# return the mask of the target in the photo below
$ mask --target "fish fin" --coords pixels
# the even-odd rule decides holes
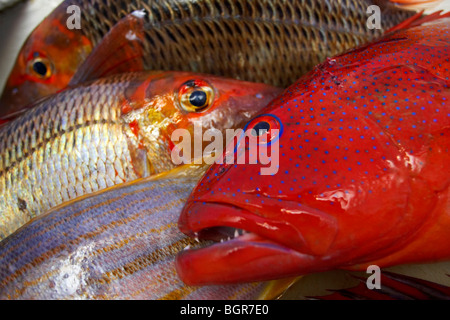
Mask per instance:
[[[142,44],[145,36],[144,31],[144,18],[146,14],[144,10],[139,10],[131,13],[120,20],[104,37],[78,69],[70,81],[69,86],[73,86],[88,81],[115,74],[127,72],[140,71],[144,70],[143,63],[143,51]]]
[[[429,22],[441,19],[450,17],[450,12],[449,12],[442,14],[443,10],[441,10],[431,14],[422,16],[421,19],[416,20],[410,27],[413,27],[421,25],[426,23]]]
[[[421,10],[421,11],[417,13],[409,18],[403,21],[397,25],[389,29],[384,33],[386,34],[391,33],[396,31],[409,28],[415,21],[420,20],[424,13],[424,10]]]
[[[427,9],[431,9],[437,5],[438,4],[442,2],[442,0],[388,0],[392,3],[406,9],[414,10],[418,11]]]
[[[257,300],[271,300],[279,298],[280,296],[294,284],[302,278],[302,276],[298,277],[292,277],[283,279],[268,281],[266,285],[261,293],[257,298]]]
[[[385,34],[391,33],[399,30],[406,29],[418,26],[423,24],[429,22],[440,19],[450,17],[450,12],[443,14],[442,15],[443,10],[440,10],[428,15],[424,15],[424,10],[421,10],[421,11],[397,25],[386,31]]]
[[[422,279],[409,276],[403,274],[395,273],[387,271],[382,271],[382,283],[386,283],[386,285],[395,290],[415,299],[419,299],[442,300],[450,300],[450,287]]]
[[[387,271],[383,271],[381,275],[381,289],[369,289],[367,285],[367,278],[351,275],[360,282],[355,287],[335,290],[328,290],[333,292],[329,295],[315,297],[307,297],[308,299],[321,300],[431,300],[435,299],[442,300],[450,300],[450,287],[431,282],[429,281]]]

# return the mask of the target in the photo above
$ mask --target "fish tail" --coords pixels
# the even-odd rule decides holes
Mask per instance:
[[[386,34],[391,33],[399,30],[406,29],[418,26],[423,24],[429,22],[440,19],[450,17],[450,12],[449,12],[442,14],[443,10],[440,10],[430,14],[426,15],[424,14],[424,10],[422,10],[417,13],[409,18],[403,21],[397,25],[389,29],[384,33]]]

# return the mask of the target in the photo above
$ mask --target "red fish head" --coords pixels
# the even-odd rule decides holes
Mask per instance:
[[[61,5],[36,28],[27,39],[20,51],[6,84],[0,100],[0,117],[17,111],[35,102],[36,100],[65,88],[81,63],[86,59],[92,48],[90,40],[83,35],[80,29],[69,29],[66,22],[70,15],[66,13],[66,6]]]
[[[233,153],[235,163],[214,164],[200,181],[187,202],[179,219],[180,230],[189,236],[223,241],[204,248],[185,251],[177,257],[177,271],[186,284],[197,285],[267,280],[339,268],[362,269],[371,263],[383,266],[417,261],[431,261],[450,258],[450,247],[446,237],[450,226],[448,206],[450,178],[446,164],[450,159],[449,104],[450,96],[448,74],[429,65],[445,65],[448,55],[443,54],[449,47],[449,35],[424,28],[412,33],[398,34],[367,47],[350,52],[325,63],[286,90],[283,95],[261,112],[265,113],[248,123],[247,129],[264,129],[262,142],[251,142],[259,135],[250,133],[247,140],[241,139],[241,146],[226,148]],[[423,45],[433,38],[448,47]],[[272,162],[263,162],[259,156],[266,151]],[[256,154],[259,160],[250,163],[251,156]],[[268,167],[277,169],[263,174]],[[429,39],[419,35],[428,34]]]

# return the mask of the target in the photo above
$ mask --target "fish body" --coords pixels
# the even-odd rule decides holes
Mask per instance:
[[[266,105],[279,93],[280,89],[266,85],[186,72],[143,72],[122,74],[100,79],[71,88],[45,98],[24,114],[0,127],[0,239],[5,237],[26,222],[60,203],[121,183],[164,172],[179,164],[172,162],[172,133],[179,128],[193,132],[196,126],[204,131],[208,129],[222,130],[234,128],[244,124],[254,114]],[[199,110],[190,103],[189,97],[200,92],[207,98]]]
[[[228,1],[216,0],[139,0],[127,1],[81,0],[66,0],[34,30],[21,49],[3,92],[0,116],[16,111],[37,99],[66,87],[75,72],[91,51],[118,21],[131,12],[144,9],[148,14],[146,22],[144,48],[145,70],[180,70],[212,74],[254,82],[264,82],[275,86],[286,87],[327,58],[382,35],[387,30],[416,13],[384,0],[318,0],[314,1],[298,0],[232,0]],[[380,28],[368,28],[367,23],[370,16],[367,12],[371,4],[380,7]],[[80,28],[68,27],[77,11],[79,7],[80,19]]]
[[[157,176],[122,185],[64,204],[33,220],[0,243],[0,299],[41,299],[45,300],[64,299],[117,299],[121,300],[130,299],[140,300],[145,299],[255,299],[264,291],[265,283],[252,283],[241,285],[193,287],[184,285],[176,274],[174,262],[175,254],[188,246],[195,247],[201,243],[182,234],[177,227],[177,220],[184,202],[200,177],[203,170],[201,166],[193,166]]]
[[[251,122],[247,129],[266,127],[266,140],[278,141],[279,159],[276,173],[266,176],[259,171],[267,164],[215,164],[205,175],[189,199],[180,217],[180,229],[188,235],[197,234],[200,238],[211,237],[224,227],[242,229],[234,239],[198,250],[186,250],[177,258],[177,269],[184,282],[195,285],[259,280],[312,273],[335,269],[365,270],[371,265],[386,267],[402,264],[444,261],[450,259],[450,172],[447,167],[450,160],[450,84],[449,80],[450,20],[446,18],[394,33],[368,45],[357,48],[323,63],[290,87]],[[259,151],[248,141],[240,153],[235,151],[236,158]]]

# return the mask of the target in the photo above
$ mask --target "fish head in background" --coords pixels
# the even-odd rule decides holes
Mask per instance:
[[[338,269],[366,270],[369,265],[384,267],[407,263],[424,263],[450,259],[450,244],[447,237],[450,227],[450,177],[447,165],[450,160],[450,90],[448,53],[450,49],[450,19],[443,20],[395,33],[378,41],[329,60],[290,87],[249,124],[248,128],[266,128],[265,134],[279,141],[278,172],[272,175],[260,174],[264,164],[214,164],[202,178],[186,203],[179,220],[179,230],[192,237],[222,241],[204,248],[184,251],[177,257],[177,271],[182,280],[193,285],[257,281]],[[250,154],[252,150],[250,142],[244,151]],[[275,137],[270,132],[281,128]]]
[[[79,66],[87,57],[91,51],[93,46],[88,38],[84,36],[81,29],[69,29],[66,22],[71,15],[66,12],[68,4],[66,0],[65,5],[61,5],[50,14],[28,37],[17,57],[0,99],[0,116],[13,113],[21,107],[29,105],[41,98],[66,87]]]
[[[148,160],[148,167],[152,173],[157,173],[178,164],[199,161],[219,153],[226,146],[227,138],[226,131],[241,128],[272,100],[282,92],[280,88],[265,84],[255,83],[215,76],[188,72],[173,72],[164,71],[144,73],[142,78],[126,90],[126,98],[122,107],[122,118],[128,125],[130,138],[135,144],[131,150],[137,151],[135,156],[144,157]],[[213,154],[207,152],[206,148],[215,142],[217,147],[215,151],[211,150]],[[143,161],[133,161],[133,163],[143,163]],[[214,140],[217,135],[221,141]]]

